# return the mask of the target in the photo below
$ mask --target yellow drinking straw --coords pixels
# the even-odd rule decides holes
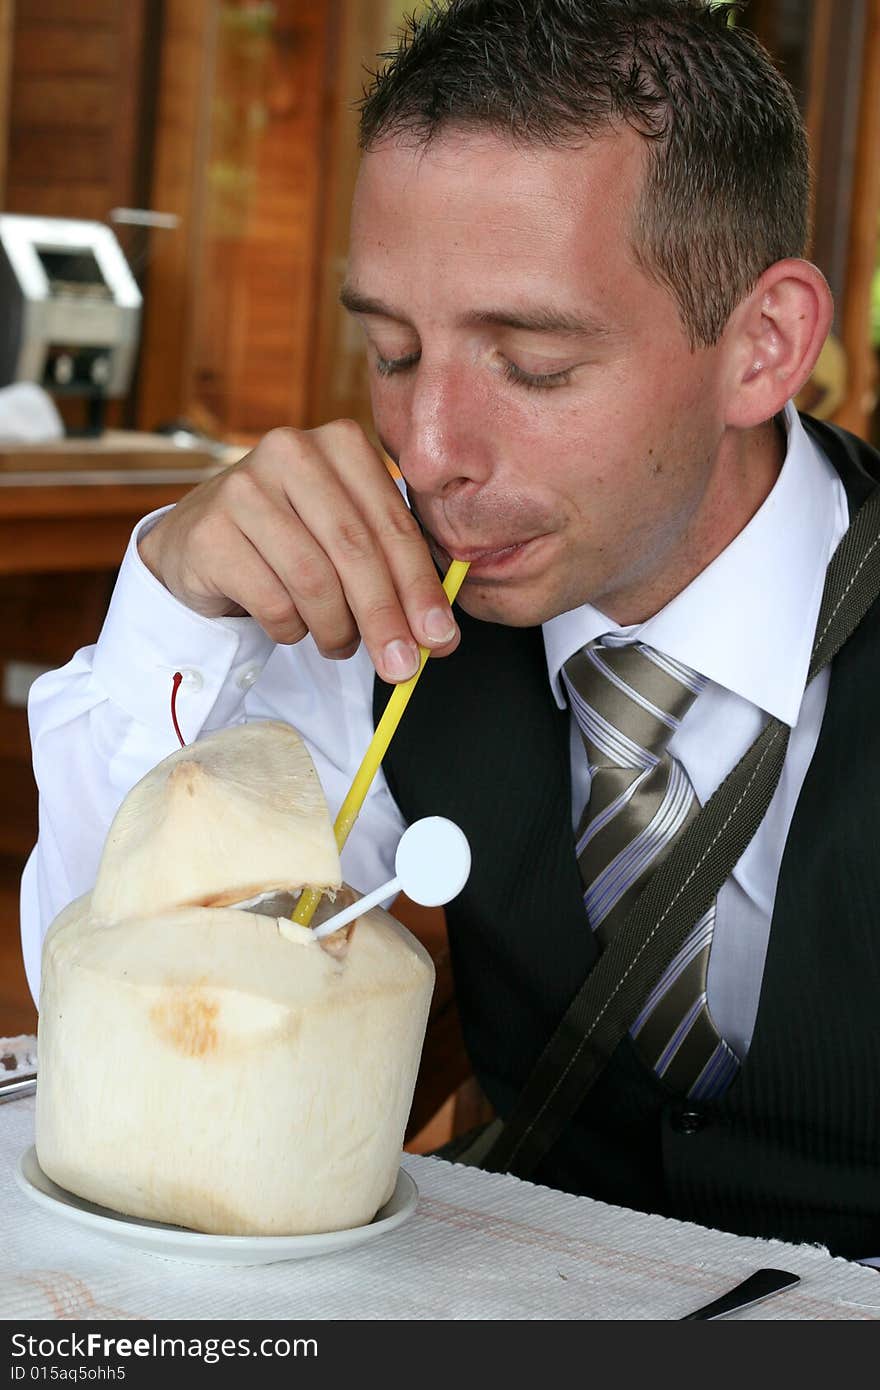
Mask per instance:
[[[366,753],[335,821],[334,830],[337,848],[341,851],[363,803],[370,785],[386,752],[403,713],[430,654],[428,648],[420,647],[420,663],[417,672],[409,679],[396,685],[375,731]],[[291,920],[307,927],[322,896],[321,890],[307,889],[302,892]],[[443,582],[443,588],[450,604],[455,600],[469,567],[467,562],[452,560]]]

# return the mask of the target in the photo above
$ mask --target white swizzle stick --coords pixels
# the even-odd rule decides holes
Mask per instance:
[[[402,834],[395,856],[395,877],[314,928],[314,938],[325,937],[360,916],[392,893],[402,889],[415,903],[426,906],[437,906],[445,904],[458,894],[467,882],[471,865],[470,847],[464,832],[453,822],[443,817],[426,817],[414,823]]]

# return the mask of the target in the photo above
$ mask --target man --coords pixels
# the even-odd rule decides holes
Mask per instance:
[[[832,319],[827,283],[803,257],[808,177],[804,137],[792,95],[755,42],[717,9],[676,0],[461,0],[426,17],[366,98],[344,303],[366,332],[376,432],[404,478],[409,506],[355,423],[271,432],[244,462],[137,528],[98,644],[36,684],[30,710],[42,829],[23,881],[23,949],[35,989],[40,934],[65,902],[90,887],[109,820],[128,787],[176,745],[168,708],[173,672],[185,673],[178,710],[185,739],[247,718],[284,717],[304,734],[335,812],[367,745],[389,683],[413,674],[420,642],[434,653],[342,858],[347,879],[366,891],[387,877],[402,827],[422,814],[450,814],[469,834],[475,865],[465,892],[447,910],[459,1008],[475,1072],[500,1115],[508,1114],[558,1020],[657,863],[773,715],[793,730],[781,780],[764,821],[669,976],[679,1014],[651,998],[534,1177],[597,1198],[752,1233],[819,1241],[856,1259],[879,1252],[876,998],[880,974],[865,829],[878,799],[871,776],[873,645],[860,638],[807,686],[809,660],[827,565],[858,504],[871,489],[875,456],[800,418],[790,403],[808,379]],[[438,580],[453,556],[471,562],[455,621]]]

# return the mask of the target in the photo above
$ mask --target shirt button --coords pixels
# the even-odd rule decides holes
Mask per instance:
[[[183,688],[190,692],[195,693],[202,689],[204,683],[202,675],[199,671],[191,668],[181,668],[180,672],[182,679],[181,684]]]
[[[255,684],[259,677],[261,668],[254,662],[244,666],[240,672],[237,679],[237,683],[240,689],[247,691]]]
[[[670,1121],[672,1128],[677,1132],[683,1134],[695,1134],[704,1128],[707,1122],[706,1115],[695,1109],[682,1109],[673,1112]]]

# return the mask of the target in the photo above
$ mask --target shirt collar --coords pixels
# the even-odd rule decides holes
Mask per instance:
[[[845,491],[832,465],[807,436],[793,403],[783,412],[788,445],[780,475],[761,507],[723,552],[660,612],[636,627],[621,628],[590,604],[551,618],[543,627],[549,678],[559,708],[566,706],[559,670],[572,653],[601,635],[611,634],[645,642],[791,725],[795,725],[802,700],[828,562],[849,521]]]

